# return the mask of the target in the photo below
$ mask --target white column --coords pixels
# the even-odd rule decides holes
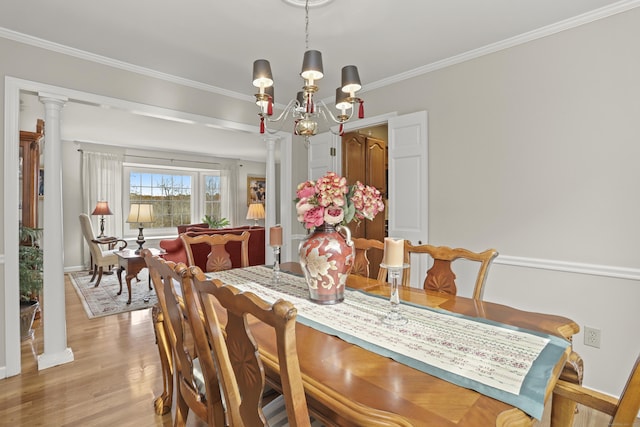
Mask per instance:
[[[274,258],[272,249],[269,245],[269,229],[276,224],[276,193],[277,189],[275,167],[275,149],[278,138],[274,137],[268,137],[264,139],[267,146],[266,171],[266,176],[267,188],[265,208],[265,240],[266,246],[265,251],[265,261],[267,265],[273,264]]]
[[[64,97],[40,92],[39,97],[45,108],[44,169],[44,190],[43,241],[44,263],[43,310],[44,353],[38,356],[38,370],[74,361],[72,350],[67,347],[65,301],[64,270],[63,241],[62,171],[61,152],[60,111],[68,100]]]

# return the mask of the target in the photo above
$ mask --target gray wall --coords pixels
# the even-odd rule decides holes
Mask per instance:
[[[495,246],[505,258],[538,261],[541,267],[524,267],[498,261],[492,268],[484,299],[512,305],[523,309],[565,315],[578,323],[602,329],[602,349],[582,346],[582,334],[576,336],[574,345],[585,361],[585,384],[618,395],[640,347],[636,332],[640,324],[637,307],[640,298],[640,284],[635,280],[551,270],[550,266],[584,265],[601,272],[610,267],[640,268],[637,244],[640,239],[640,202],[638,198],[640,135],[640,58],[637,41],[640,37],[640,8],[363,94],[369,118],[395,110],[402,114],[422,110],[429,111],[429,221],[430,243],[466,247],[477,250]],[[254,122],[253,108],[247,103],[113,69],[0,39],[0,57],[12,59],[0,62],[0,75],[9,75],[166,107],[248,123]],[[294,178],[299,177],[306,159],[306,151],[297,149]],[[5,283],[0,283],[1,300]]]

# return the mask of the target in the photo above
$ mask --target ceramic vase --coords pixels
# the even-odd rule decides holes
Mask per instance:
[[[353,266],[355,255],[354,248],[349,228],[339,225],[335,227],[324,223],[323,226],[317,227],[313,233],[299,244],[299,259],[309,290],[310,300],[320,304],[335,304],[344,300],[344,292],[347,278]]]

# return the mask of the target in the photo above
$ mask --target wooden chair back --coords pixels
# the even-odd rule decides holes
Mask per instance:
[[[225,403],[228,425],[240,427],[269,425],[262,409],[262,398],[265,386],[265,376],[263,364],[258,352],[258,347],[250,331],[250,314],[252,324],[257,320],[263,325],[273,328],[275,335],[282,389],[289,426],[310,426],[310,418],[306,402],[297,353],[295,328],[297,311],[290,302],[279,300],[272,305],[267,303],[251,292],[240,292],[231,285],[224,285],[220,282],[207,280],[198,267],[191,267],[193,279],[193,292],[185,290],[189,310],[201,310],[205,321],[193,327],[195,339],[201,355],[210,349],[209,355],[214,358]],[[217,311],[222,306],[227,317],[225,328],[221,325]],[[189,317],[194,321],[197,320],[193,314]]]
[[[192,245],[207,244],[211,247],[206,264],[206,271],[210,272],[227,270],[232,268],[231,258],[225,246],[228,242],[241,242],[241,263],[240,267],[249,267],[248,244],[251,234],[245,230],[241,235],[231,233],[223,234],[203,235],[191,236],[187,233],[179,234],[187,255],[187,259],[190,266],[196,265]]]
[[[464,259],[480,263],[473,292],[472,298],[481,301],[489,268],[493,260],[498,256],[498,252],[494,249],[489,249],[479,253],[462,248],[452,248],[444,246],[433,246],[428,244],[418,245],[413,245],[409,242],[405,240],[405,261],[411,265],[410,260],[411,254],[425,254],[431,257],[433,261],[432,267],[427,271],[423,286],[427,290],[431,290],[456,295],[457,291],[456,281],[455,283],[456,276],[452,269],[452,262],[459,259]],[[410,272],[411,266],[403,271],[403,285],[410,286]]]
[[[377,251],[382,255],[384,252],[384,243],[378,240],[361,238],[352,238],[354,245],[355,253],[354,262],[351,273],[359,276],[370,277],[371,271],[368,254],[370,250]],[[387,269],[380,266],[378,272],[377,279],[381,281],[386,281],[387,277]]]
[[[612,427],[615,426],[632,426],[637,418],[640,407],[640,354],[636,361],[625,386],[619,399],[610,396],[587,388],[583,386],[562,380],[558,380],[554,389],[554,404],[560,403],[558,398],[570,400],[611,416],[611,420],[608,425]],[[573,406],[566,406],[572,413],[570,414],[558,414],[563,421],[555,420],[552,417],[552,426],[557,425],[564,425],[567,419],[573,419]]]
[[[177,289],[190,288],[191,274],[187,266],[181,263],[177,264],[152,255],[148,249],[144,249],[142,253],[148,268],[151,281],[156,292],[163,319],[163,325],[168,344],[173,356],[173,366],[176,388],[176,410],[174,426],[185,426],[190,409],[210,425],[224,425],[224,410],[215,369],[204,370],[202,364],[198,358],[188,317],[193,314],[185,306],[183,297],[177,293]]]

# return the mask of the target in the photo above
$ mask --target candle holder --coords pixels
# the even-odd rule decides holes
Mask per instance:
[[[407,268],[410,264],[404,264],[400,266],[390,266],[382,263],[380,266],[387,269],[391,287],[390,302],[391,307],[389,311],[382,320],[382,322],[388,325],[405,325],[409,320],[400,313],[400,303],[398,291],[398,286],[400,282],[401,273],[403,269]]]
[[[281,275],[280,264],[280,246],[276,245],[274,245],[273,247],[272,245],[274,261],[272,272],[272,283],[277,284],[279,283]]]

